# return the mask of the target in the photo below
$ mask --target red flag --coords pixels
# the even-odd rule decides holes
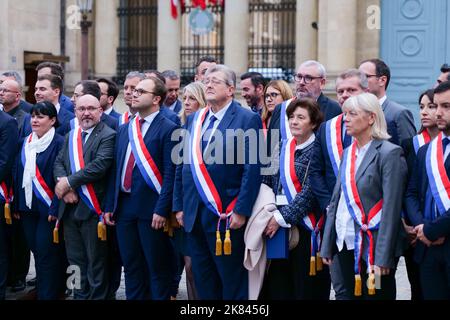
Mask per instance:
[[[192,5],[193,7],[197,7],[200,6],[202,10],[205,10],[206,8],[206,0],[192,0]]]
[[[178,13],[178,0],[171,0],[171,14],[174,19],[177,19]]]
[[[217,4],[217,0],[209,0],[209,3],[212,5],[216,5]]]

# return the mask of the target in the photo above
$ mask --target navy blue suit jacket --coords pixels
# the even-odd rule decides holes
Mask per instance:
[[[103,113],[101,117],[101,121],[103,122],[112,129],[116,131],[117,131],[118,127],[118,119],[106,114],[107,113]]]
[[[67,96],[63,94],[60,98],[59,101],[61,107],[72,113],[74,113],[74,106],[70,98]]]
[[[16,163],[14,177],[15,195],[14,200],[16,209],[20,212],[39,212],[40,214],[45,216],[50,215],[57,217],[58,214],[59,201],[55,193],[50,209],[33,193],[32,207],[30,211],[26,204],[24,189],[22,188],[24,168],[21,157],[22,150],[24,139],[22,138],[21,150],[20,150],[16,159]],[[37,154],[36,163],[43,178],[49,188],[54,191],[56,185],[53,174],[53,168],[56,158],[64,143],[64,138],[56,133],[48,148],[44,152]]]
[[[59,124],[59,128],[56,128],[56,133],[62,136],[65,136],[71,130],[70,125],[70,120],[71,120],[76,117],[75,116],[74,114],[61,107],[59,112],[57,116]],[[24,123],[22,132],[23,132],[22,136],[24,137],[28,136],[32,132],[30,120],[31,120],[31,115],[27,115],[24,119]]]
[[[24,100],[20,100],[19,107],[24,111],[27,113],[29,113],[30,112],[33,105]]]
[[[18,148],[18,137],[19,135],[17,121],[6,113],[0,110],[0,182],[5,182],[9,187],[11,180],[12,174],[12,170]],[[5,203],[2,199],[0,203]]]
[[[167,119],[171,121],[178,126],[181,126],[181,121],[177,114],[168,108],[163,106],[161,106],[160,111],[161,115],[162,115]]]
[[[138,213],[140,218],[151,220],[154,213],[167,218],[171,212],[175,169],[175,164],[171,157],[172,149],[176,143],[171,141],[172,132],[178,127],[173,123],[164,117],[159,113],[154,119],[144,137],[144,142],[150,153],[163,178],[163,182],[160,195],[155,191],[149,187],[143,178],[137,165],[133,168],[130,206],[121,210],[130,212]],[[122,212],[117,212],[121,186],[121,177],[129,141],[129,137],[128,133],[129,123],[120,127],[117,136],[112,174],[109,180],[108,190],[105,202],[105,212],[110,212],[120,214]]]
[[[429,145],[428,143],[419,149],[414,167],[405,197],[404,206],[407,212],[409,219],[413,226],[424,224],[424,234],[430,241],[434,241],[441,237],[448,237],[450,234],[450,210],[443,214],[433,221],[430,221],[424,218],[424,210],[426,193],[429,185],[428,176],[426,170],[426,155]],[[420,260],[426,248],[422,242],[418,241],[416,248],[416,259]],[[448,157],[444,164],[447,174],[450,175],[450,157]]]
[[[109,115],[110,116],[114,118],[119,119],[121,116],[121,114],[117,112],[113,109],[112,110]]]
[[[262,127],[261,117],[233,101],[217,128],[223,135],[223,155],[233,155],[234,164],[226,164],[225,159],[222,164],[206,164],[206,168],[220,196],[224,210],[236,196],[237,200],[233,212],[249,217],[252,213],[252,209],[260,188],[261,180],[259,155],[256,158],[256,163],[250,163],[248,155],[249,148],[253,152],[259,152],[258,142],[251,142],[247,139],[241,145],[242,139],[232,138],[234,145],[230,145],[230,138],[226,139],[226,129],[257,130],[258,134]],[[203,204],[194,182],[189,162],[178,166],[177,167],[174,191],[174,203],[173,211],[184,211],[184,226],[187,233],[192,231],[199,209]],[[207,232],[215,232],[217,227],[217,216],[211,211],[209,215],[202,215],[202,223]],[[246,161],[242,164],[237,164],[236,157],[238,150],[241,155],[244,151]],[[193,121],[193,114],[187,118],[186,128],[190,131]],[[246,150],[238,149],[239,144]],[[189,152],[185,144],[184,152]]]

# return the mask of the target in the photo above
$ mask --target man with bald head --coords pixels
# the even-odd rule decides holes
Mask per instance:
[[[3,81],[0,85],[0,102],[3,106],[3,111],[7,113],[11,116],[17,120],[18,124],[19,132],[21,132],[26,114],[26,112],[21,109],[20,106],[21,97],[22,97],[20,84],[14,80],[8,80]]]
[[[18,83],[20,87],[20,91],[22,95],[22,98],[19,105],[21,109],[27,113],[30,111],[33,105],[24,100],[24,96],[22,88],[23,84],[23,80],[21,76],[18,72],[14,71],[5,71],[0,77],[0,84],[7,80],[14,80]]]
[[[98,238],[102,233],[97,230],[105,230],[102,226],[102,213],[103,203],[106,191],[106,182],[113,159],[115,140],[115,132],[100,120],[103,112],[98,99],[92,95],[88,94],[78,98],[75,111],[79,124],[66,135],[65,143],[55,162],[54,169],[54,176],[58,182],[54,190],[60,200],[58,220],[64,224],[64,236],[69,264],[80,268],[81,288],[74,288],[74,297],[81,300],[106,299],[108,294],[107,267],[107,242]]]

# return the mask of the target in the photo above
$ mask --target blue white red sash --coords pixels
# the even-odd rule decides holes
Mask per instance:
[[[424,145],[430,142],[431,141],[431,137],[426,129],[419,134],[414,137],[413,138],[413,144],[416,155],[417,154],[419,149]]]
[[[328,121],[327,121],[325,126],[326,142],[328,152],[335,176],[337,177],[338,175],[340,165],[344,148],[342,136],[342,130],[343,116],[342,114]]]
[[[288,118],[287,115],[286,110],[287,108],[294,99],[290,99],[290,100],[285,101],[281,104],[280,117],[280,125],[281,135],[282,141],[290,139],[292,136],[289,126]]]
[[[72,174],[74,174],[85,167],[83,152],[82,138],[81,133],[82,132],[81,127],[78,126],[75,130],[71,130],[69,134],[69,156]],[[86,185],[83,185],[77,190],[81,198],[91,210],[95,212],[99,216],[101,223],[103,218],[102,215],[102,211],[98,200],[93,187],[91,183]]]
[[[324,220],[325,215],[321,214],[320,218],[317,220],[314,213],[310,213],[303,219],[302,224],[311,234],[311,239],[310,256],[315,257],[320,251],[322,238],[321,231],[324,225],[325,219]]]
[[[232,215],[234,206],[236,202],[237,198],[233,200],[225,211],[224,210],[220,196],[209,174],[203,161],[203,156],[201,147],[202,131],[202,126],[207,116],[210,109],[209,106],[196,112],[191,130],[190,141],[191,152],[190,153],[190,166],[196,187],[205,206],[219,218],[218,226],[221,220],[229,220],[229,217]]]
[[[377,230],[379,227],[382,215],[383,200],[382,199],[374,205],[374,206],[366,216],[358,191],[356,181],[356,157],[357,143],[355,140],[349,148],[345,149],[342,161],[341,182],[343,192],[345,197],[345,201],[350,214],[360,229],[355,235],[355,247],[354,251],[355,259],[355,263],[354,267],[355,275],[361,275],[361,266],[364,238],[365,236],[369,244],[367,263],[369,273],[373,272],[374,260],[374,243],[372,231]]]
[[[71,119],[70,122],[70,129],[73,130],[78,126],[79,126],[79,123],[78,118],[74,117],[76,118]]]
[[[36,164],[36,171],[35,176],[32,181],[33,185],[33,191],[37,198],[41,201],[48,207],[50,207],[54,196],[54,192],[48,186],[41,174],[39,169]],[[27,160],[25,154],[25,149],[27,144],[31,143],[33,134],[31,134],[25,139],[21,153],[21,158],[22,164],[24,168]]]
[[[450,209],[450,183],[449,178],[446,172],[442,139],[443,141],[443,135],[441,132],[429,145],[426,156],[426,169],[432,194],[437,206],[438,211],[442,215]]]
[[[127,124],[129,121],[131,117],[130,112],[128,111],[126,112],[120,116],[119,121],[119,126],[124,125],[122,124]]]
[[[156,164],[150,154],[144,142],[139,122],[141,117],[136,116],[134,120],[130,122],[128,129],[128,134],[132,151],[135,158],[136,163],[140,171],[142,176],[146,182],[148,186],[159,194],[161,193],[161,189],[163,181],[162,176]]]
[[[11,203],[13,200],[13,191],[11,187],[9,191],[8,190],[7,186],[5,182],[2,182],[0,185],[0,200],[4,202],[7,204]]]

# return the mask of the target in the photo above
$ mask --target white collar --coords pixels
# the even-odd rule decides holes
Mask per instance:
[[[97,125],[94,126],[86,130],[83,130],[82,128],[82,132],[86,132],[89,136],[91,134]]]
[[[304,149],[313,143],[316,139],[315,135],[313,132],[310,137],[309,136],[308,140],[301,144],[296,146],[295,150],[302,150]]]
[[[61,107],[59,102],[55,105],[56,111],[57,109],[57,114],[59,114]]]
[[[102,112],[106,114],[109,115],[110,115],[111,111],[112,113],[113,107],[112,106],[107,109]]]
[[[144,118],[142,119],[146,120],[144,121],[150,124],[152,123],[152,122],[159,113],[161,111],[156,111]],[[138,113],[137,115],[139,115]]]
[[[210,109],[211,112],[209,113],[208,120],[213,114],[216,117],[219,122],[222,120],[226,112],[232,103],[234,101],[230,101],[226,106],[216,113],[213,113],[212,109]]]
[[[384,102],[387,100],[387,96],[386,95],[380,99],[379,100],[380,106],[383,106]]]

